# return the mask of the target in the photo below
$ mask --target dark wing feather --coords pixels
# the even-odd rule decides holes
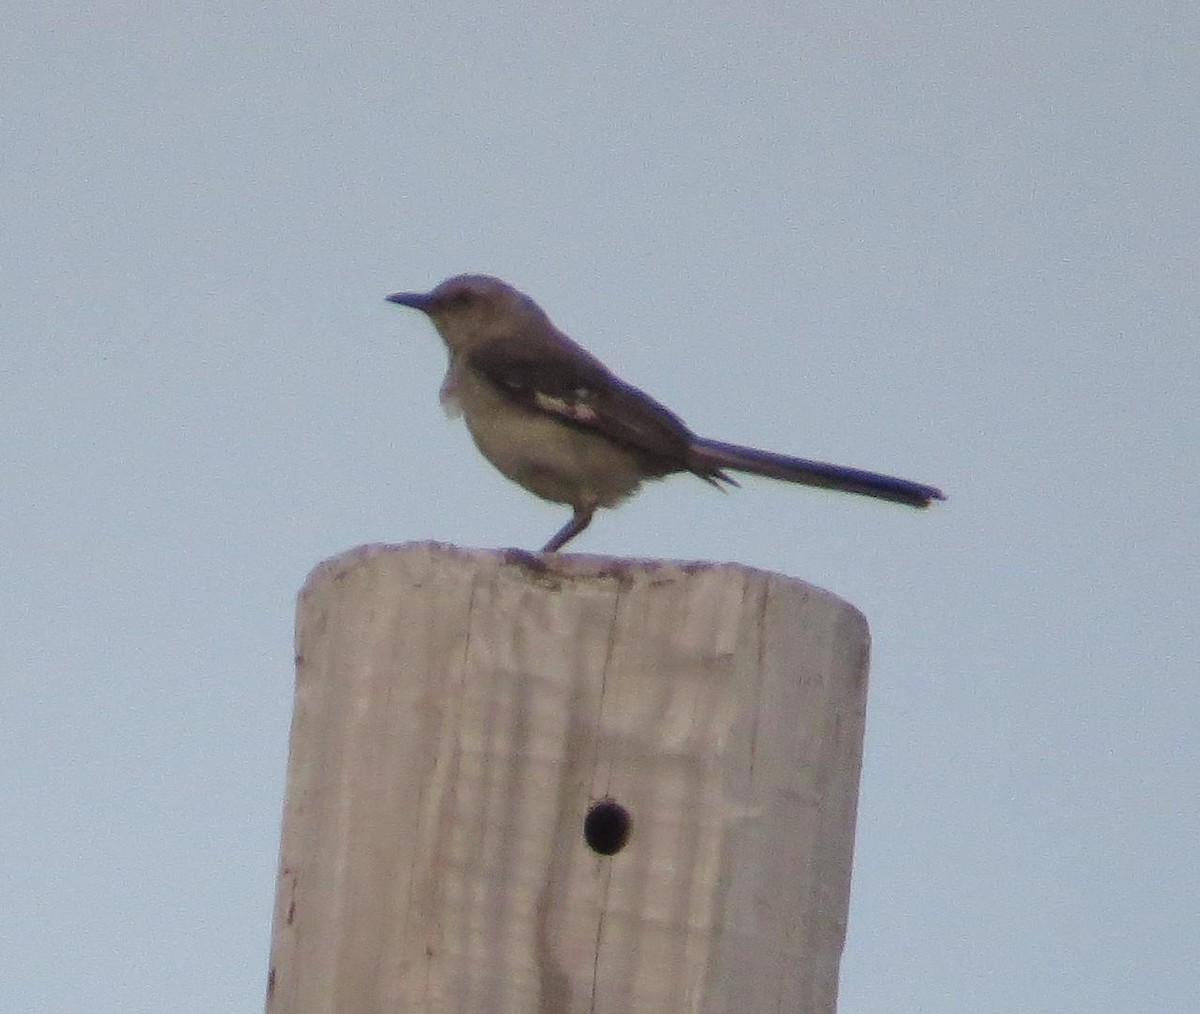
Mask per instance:
[[[492,340],[468,354],[468,366],[517,403],[526,408],[548,414],[573,427],[599,434],[642,457],[646,465],[660,474],[689,469],[689,449],[695,437],[678,416],[641,391],[621,381],[589,353],[575,345],[551,341],[530,341],[525,335]]]

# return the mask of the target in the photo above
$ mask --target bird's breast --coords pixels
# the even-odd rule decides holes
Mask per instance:
[[[575,506],[613,506],[637,490],[644,473],[635,456],[602,435],[561,421],[554,416],[519,403],[485,380],[465,370],[456,372],[452,369],[443,388],[443,403],[448,399],[459,407],[478,450],[504,475],[543,499]]]

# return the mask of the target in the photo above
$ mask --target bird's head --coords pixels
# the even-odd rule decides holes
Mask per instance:
[[[532,299],[499,279],[484,275],[464,274],[447,279],[427,293],[401,292],[387,296],[388,301],[417,309],[428,315],[449,348],[454,351],[487,339],[520,332],[532,324],[548,323],[545,314]]]

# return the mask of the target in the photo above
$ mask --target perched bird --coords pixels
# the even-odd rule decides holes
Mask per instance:
[[[429,317],[447,347],[450,362],[441,390],[441,401],[452,414],[461,413],[479,450],[501,473],[543,499],[571,506],[574,515],[545,545],[543,552],[557,551],[588,526],[597,507],[614,507],[637,490],[643,481],[687,471],[715,486],[738,484],[726,472],[735,471],[864,495],[921,508],[945,497],[938,488],[862,470],[781,455],[698,437],[679,417],[645,393],[619,379],[596,358],[556,328],[544,311],[529,297],[495,277],[462,274],[445,281],[427,293],[401,292],[386,296],[389,301],[420,310]]]

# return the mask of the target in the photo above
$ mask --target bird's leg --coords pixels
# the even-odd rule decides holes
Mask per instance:
[[[572,518],[559,530],[543,548],[542,552],[555,552],[562,548],[566,543],[586,529],[590,523],[596,507],[592,505],[586,505],[575,508]]]

